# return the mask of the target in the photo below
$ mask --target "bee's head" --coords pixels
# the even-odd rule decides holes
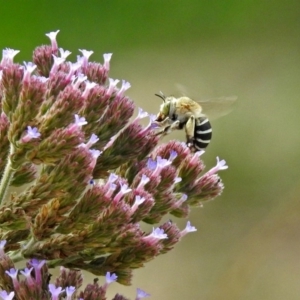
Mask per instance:
[[[160,110],[155,121],[160,122],[167,118],[168,117],[170,109],[170,100],[161,92],[158,94],[154,94],[159,97],[163,100],[163,102],[160,107]]]

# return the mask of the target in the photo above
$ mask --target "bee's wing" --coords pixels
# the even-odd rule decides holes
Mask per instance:
[[[236,102],[237,98],[236,96],[223,97],[210,99],[206,100],[199,100],[191,96],[191,99],[200,104],[203,110],[203,114],[208,115],[206,116],[210,119],[216,119],[220,117],[224,116],[231,112],[233,108],[233,104]],[[180,92],[180,96],[187,96],[188,94],[197,95],[196,91],[188,93],[188,89],[189,90],[185,85],[178,83],[175,84],[177,91],[178,91]]]
[[[209,119],[215,119],[226,115],[231,112],[233,108],[233,104],[236,102],[237,98],[236,96],[232,96],[228,97],[223,97],[205,100],[199,101],[197,101],[201,106],[203,110],[203,113],[208,116]]]

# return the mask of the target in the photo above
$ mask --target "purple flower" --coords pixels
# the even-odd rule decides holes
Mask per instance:
[[[176,151],[172,150],[171,149],[169,160],[170,161],[172,162],[177,156],[178,155]]]
[[[109,183],[113,183],[117,180],[119,176],[114,173],[110,173],[109,177],[107,182]]]
[[[52,55],[54,62],[50,72],[50,74],[54,75],[57,71],[59,66],[64,62],[65,62],[65,58],[55,56],[53,53]]]
[[[97,162],[98,157],[101,155],[102,151],[95,149],[90,149],[89,151],[91,154],[93,159],[90,165],[91,168],[94,168]]]
[[[87,76],[81,73],[80,73],[78,74],[76,75],[78,76],[74,76],[73,79],[72,84],[74,88],[79,89],[79,87],[81,84],[82,83],[86,81],[87,80]]]
[[[0,243],[0,256],[1,258],[4,254],[5,255],[4,249],[7,242],[6,240],[1,240]]]
[[[181,236],[183,236],[187,234],[188,233],[197,231],[197,230],[193,225],[192,227],[190,221],[188,221],[185,229],[181,231]]]
[[[180,177],[176,177],[174,181],[174,184],[176,184],[182,181],[182,178]]]
[[[117,186],[116,184],[112,183],[111,182],[108,186],[108,189],[106,193],[105,194],[106,197],[111,197],[111,196],[115,190]]]
[[[109,78],[109,86],[106,92],[108,95],[111,95],[119,82],[120,82],[117,78],[116,80]]]
[[[86,117],[80,117],[80,116],[76,114],[74,115],[75,117],[75,124],[79,127],[80,127],[87,124],[88,123],[85,118]]]
[[[149,114],[141,108],[138,108],[138,114],[136,118],[136,120],[139,120],[144,118],[148,116],[149,116]]]
[[[30,268],[30,269],[26,267],[25,269],[20,271],[20,273],[26,277],[27,282],[29,286],[29,287],[33,287],[35,284],[35,283],[32,276],[31,277],[31,273],[33,269],[33,267]]]
[[[90,149],[89,151],[92,155],[93,158],[97,160],[97,158],[101,155],[102,151],[95,149]]]
[[[108,72],[110,68],[110,62],[112,55],[112,53],[108,53],[103,55],[104,59],[104,67]]]
[[[165,234],[163,229],[161,229],[158,227],[157,229],[153,228],[152,233],[145,237],[143,239],[151,243],[158,243],[156,242],[162,239],[166,239],[168,238],[167,234]]]
[[[67,300],[71,300],[72,299],[72,295],[75,291],[77,289],[73,286],[68,286],[70,287],[66,287],[66,290]]]
[[[82,97],[86,98],[88,95],[90,90],[96,86],[97,86],[97,84],[93,82],[91,82],[87,80],[86,79],[85,84],[86,84],[84,92],[83,91]]]
[[[140,181],[139,186],[138,184],[137,189],[143,188],[150,180],[150,178],[144,174],[143,174]]]
[[[51,43],[52,51],[56,51],[58,47],[56,39],[56,37],[59,32],[59,30],[55,31],[57,32],[51,32],[45,35],[50,38]]]
[[[0,297],[4,300],[12,300],[14,297],[15,293],[13,291],[8,294],[5,290],[1,291],[0,292]]]
[[[2,51],[2,57],[1,64],[9,64],[13,63],[14,56],[20,52],[19,50],[15,50],[8,48],[7,48]]]
[[[43,266],[46,262],[47,261],[43,260],[40,261],[36,259],[32,259],[31,258],[30,263],[33,267],[35,271],[35,280],[39,285],[42,281],[41,276],[41,270]]]
[[[70,51],[66,50],[62,49],[64,48],[59,48],[59,50],[61,58],[65,59],[72,53]]]
[[[49,290],[52,296],[52,300],[58,300],[59,298],[59,294],[63,292],[64,290],[63,291],[62,287],[59,287],[55,288],[57,287],[53,284],[49,284],[49,286],[48,284]]]
[[[115,273],[113,273],[107,272],[105,277],[106,279],[106,283],[109,284],[110,284],[116,281],[118,277]]]
[[[129,89],[131,87],[130,83],[125,81],[126,80],[122,80],[122,85],[120,90],[118,91],[117,96],[118,97],[122,97],[125,91]]]
[[[214,174],[221,170],[224,170],[228,168],[227,164],[226,166],[226,162],[225,160],[221,160],[220,162],[219,157],[217,157],[217,162],[216,166],[209,170],[206,174],[206,175],[210,175],[209,176]]]
[[[24,76],[23,77],[23,81],[28,81],[30,77],[30,76],[32,73],[37,67],[36,65],[31,62],[24,62],[25,68]]]
[[[88,65],[88,62],[89,58],[94,52],[95,51],[90,51],[83,49],[79,49],[79,50],[82,54],[83,55],[81,61],[83,69],[84,67],[85,69]]]
[[[138,288],[137,289],[137,293],[136,300],[141,300],[139,299],[145,298],[150,296],[151,295],[142,290]]]
[[[81,68],[81,63],[78,62],[74,63],[68,62],[69,68],[70,68],[69,72],[66,77],[67,82],[68,81],[72,80],[75,73],[77,71]]]
[[[128,184],[121,184],[121,188],[120,190],[114,198],[114,203],[117,203],[123,196],[124,195],[132,191],[132,189],[128,188]]]
[[[94,134],[92,134],[88,142],[86,143],[82,143],[78,146],[80,147],[84,147],[88,149],[94,144],[98,142],[99,138]]]
[[[147,167],[148,169],[153,171],[155,170],[157,166],[157,162],[150,157],[149,159],[148,157],[147,163]]]
[[[6,271],[4,272],[12,278],[13,285],[15,290],[18,290],[20,285],[19,286],[18,275],[18,269],[11,268],[9,271]]]
[[[136,197],[135,195],[135,201],[132,207],[131,208],[131,212],[134,213],[140,204],[142,204],[145,200],[145,198],[140,196],[141,195],[137,195]]]
[[[34,127],[28,126],[27,129],[27,134],[22,138],[22,142],[25,143],[26,143],[33,139],[39,138],[41,135],[36,127]]]
[[[153,173],[153,175],[157,176],[163,168],[172,164],[172,162],[166,159],[164,159],[159,156],[157,156],[156,161],[157,162],[156,167]]]

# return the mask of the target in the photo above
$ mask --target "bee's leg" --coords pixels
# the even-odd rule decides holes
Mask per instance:
[[[155,134],[158,135],[164,136],[169,134],[174,130],[182,129],[181,128],[179,120],[176,121],[167,126],[157,133]]]
[[[187,141],[187,145],[190,147],[194,145],[194,141],[195,123],[195,117],[193,116],[191,116],[188,120],[185,127]]]
[[[167,118],[166,118],[162,121],[158,122],[160,121],[154,121],[154,123],[158,125],[160,127],[166,127],[166,125],[168,125],[172,124],[172,122],[168,116]]]

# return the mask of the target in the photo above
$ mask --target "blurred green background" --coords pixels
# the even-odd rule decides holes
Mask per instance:
[[[110,295],[120,291],[134,299],[135,288],[140,287],[151,294],[151,299],[194,299],[211,300],[262,299],[267,300],[300,299],[300,175],[299,168],[300,140],[299,136],[300,88],[300,60],[299,55],[300,1],[231,0],[199,1],[154,1],[1,1],[0,35],[0,48],[8,47],[21,50],[17,57],[17,61],[29,60],[35,46],[48,43],[45,33],[59,29],[58,42],[60,47],[72,51],[74,61],[79,49],[94,50],[93,60],[103,61],[102,53],[113,52],[111,77],[128,80],[133,85],[128,93],[138,105],[152,113],[156,113],[160,102],[153,94],[161,90],[166,94],[174,93],[176,82],[185,85],[193,91],[191,97],[202,99],[233,95],[239,96],[233,113],[212,123],[214,131],[213,140],[203,158],[208,168],[214,165],[216,156],[226,159],[229,169],[220,173],[226,187],[222,196],[198,209],[194,209],[189,218],[198,231],[185,237],[173,251],[147,264],[145,268],[134,271],[133,287],[122,287],[116,284],[109,289]],[[177,132],[170,137],[184,140],[184,132]],[[186,220],[176,220],[180,226],[184,227]]]

